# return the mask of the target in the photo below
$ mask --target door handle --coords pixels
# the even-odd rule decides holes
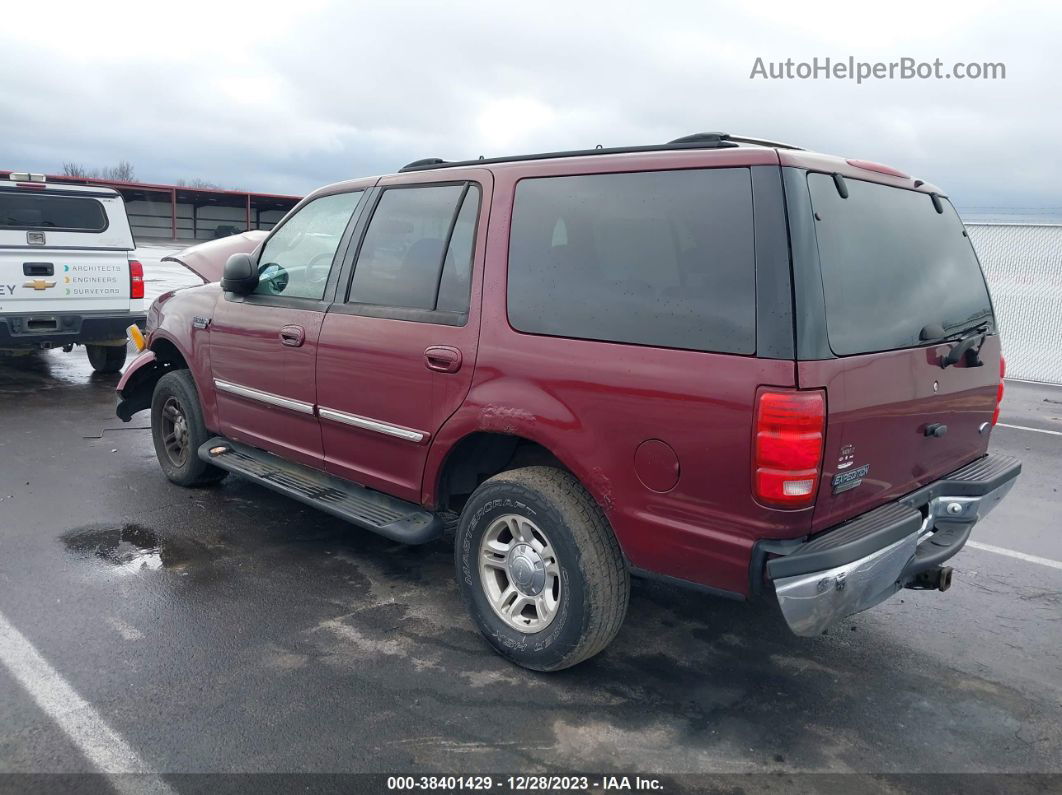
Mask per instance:
[[[280,329],[279,337],[283,345],[293,347],[301,347],[305,340],[305,329],[297,325],[286,325]]]
[[[431,346],[424,351],[425,366],[430,370],[447,373],[456,373],[462,365],[462,355],[459,349],[447,346]]]

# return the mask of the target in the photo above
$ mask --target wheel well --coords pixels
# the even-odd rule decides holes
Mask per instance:
[[[134,374],[121,392],[122,400],[117,411],[119,417],[125,421],[129,421],[134,413],[150,408],[154,388],[160,378],[167,373],[179,369],[187,369],[187,362],[174,344],[167,340],[161,338],[150,347],[157,357],[153,366],[142,368]]]
[[[188,366],[186,361],[176,346],[168,340],[164,339],[160,339],[152,344],[151,349],[155,354],[158,362],[166,366],[166,370],[177,369],[187,369]]]
[[[561,461],[544,446],[520,436],[485,432],[476,432],[462,439],[449,453],[440,476],[437,502],[440,508],[459,511],[467,499],[482,482],[501,472],[527,466],[542,465],[568,470]]]

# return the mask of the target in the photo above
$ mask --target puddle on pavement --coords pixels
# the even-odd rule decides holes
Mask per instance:
[[[33,352],[16,356],[3,356],[0,360],[0,394],[18,395],[63,387],[68,388],[98,382],[114,383],[114,378],[94,376],[82,347],[68,353],[58,349]]]
[[[180,568],[192,562],[209,556],[208,550],[197,542],[187,540],[165,539],[150,529],[138,524],[125,524],[117,527],[95,525],[70,531],[62,537],[63,542],[70,551],[82,557],[93,557],[112,565],[117,572],[130,573],[151,570]]]

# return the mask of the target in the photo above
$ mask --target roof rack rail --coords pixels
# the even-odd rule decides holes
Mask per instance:
[[[674,144],[695,142],[704,139],[711,139],[720,135],[724,140],[740,144],[747,144],[796,150],[803,150],[803,148],[793,145],[771,140],[730,134],[712,133],[697,133],[678,138],[671,141],[670,144]]]
[[[750,137],[730,135],[727,139],[735,142],[762,146],[800,151],[805,151],[804,147],[794,145],[767,139],[762,139]]]
[[[487,158],[481,157],[475,160],[447,161],[437,158],[426,158],[414,161],[401,168],[399,173],[414,171],[547,159],[611,154],[698,149],[730,148],[745,144],[800,150],[801,147],[769,140],[734,135],[718,132],[702,132],[681,137],[664,144],[618,147],[605,147],[599,146],[593,149],[573,150],[499,157]]]
[[[401,169],[401,171],[409,171],[424,168],[429,168],[442,165],[447,162],[439,158],[425,158],[411,162]]]
[[[701,133],[694,136],[687,136],[688,140],[680,139],[664,144],[616,147],[598,147],[591,149],[573,150],[508,156],[459,161],[444,161],[437,158],[427,158],[411,162],[402,168],[399,173],[414,171],[505,163],[547,159],[629,153],[636,153],[690,149],[712,149],[737,147],[739,142],[724,133]]]

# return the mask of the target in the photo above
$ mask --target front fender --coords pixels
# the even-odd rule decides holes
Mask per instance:
[[[153,350],[143,350],[124,371],[116,388],[119,399],[116,409],[117,416],[125,422],[129,422],[133,414],[150,407],[154,386],[162,374],[163,367]]]

